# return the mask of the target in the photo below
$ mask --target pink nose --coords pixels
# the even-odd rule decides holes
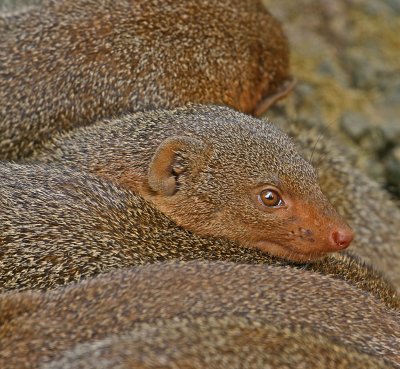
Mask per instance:
[[[352,241],[354,236],[352,231],[349,227],[345,229],[335,229],[331,234],[332,243],[335,248],[335,249],[340,250],[344,249],[348,247]]]

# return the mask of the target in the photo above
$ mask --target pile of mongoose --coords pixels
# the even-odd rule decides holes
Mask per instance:
[[[256,85],[264,84],[271,87],[268,100],[279,88],[274,86],[284,86],[289,77],[289,60],[287,40],[279,24],[257,0],[191,3],[187,1],[159,4],[155,2],[134,2],[120,0],[111,4],[106,1],[100,4],[92,1],[44,1],[42,6],[29,8],[20,12],[2,16],[4,46],[0,50],[0,60],[3,67],[0,71],[0,134],[1,158],[22,158],[40,150],[56,132],[64,132],[76,126],[93,124],[97,119],[119,115],[131,111],[182,105],[188,102],[227,104],[238,110],[251,111],[243,108],[237,99],[229,103],[221,97],[228,93],[226,81],[233,81],[238,84],[231,87],[234,95],[240,95],[244,84],[242,77],[249,84],[249,92],[257,90]],[[346,161],[340,150],[332,146],[313,153],[315,162],[322,158],[319,168],[320,180],[324,193],[347,220],[357,236],[352,247],[362,259],[372,264],[381,271],[399,288],[400,284],[400,258],[399,243],[400,211],[380,188]],[[178,20],[171,25],[172,14],[201,14],[203,23],[185,21],[187,40],[183,43],[179,35],[183,27]],[[297,133],[295,138],[306,152],[312,149],[319,133],[304,131]],[[164,96],[161,92],[169,75],[164,70],[171,67],[179,78],[168,79],[169,83],[182,83],[185,87],[170,87],[173,96]],[[136,74],[139,69],[127,64],[127,58],[133,65],[138,58],[153,71]],[[116,104],[123,86],[128,92],[126,105]],[[104,22],[109,25],[107,37],[99,31]],[[173,49],[158,33],[167,33],[167,41],[175,40]],[[75,37],[63,37],[60,33],[73,29]],[[190,74],[197,66],[206,70],[207,76],[203,73]],[[32,67],[32,59],[37,60],[38,68],[46,69],[43,73]],[[158,92],[136,94],[140,89],[152,89]],[[233,44],[226,36],[227,30],[236,37]],[[217,62],[208,54],[211,48],[217,57]],[[197,78],[207,78],[207,84],[199,84]],[[103,46],[107,43],[112,45],[112,53]],[[199,29],[207,33],[208,37],[200,37]],[[258,105],[263,100],[260,96],[252,105]],[[42,93],[36,94],[31,88],[39,89]],[[255,66],[262,71],[254,75]],[[149,43],[155,47],[143,47]],[[185,54],[178,58],[179,51]]]
[[[400,290],[400,210],[379,186],[353,167],[333,140],[319,140],[318,133],[293,125],[285,128],[298,144],[271,123],[240,113],[259,115],[294,88],[289,69],[289,45],[280,25],[258,0],[225,0],[221,1],[44,0],[39,5],[0,15],[0,159],[20,162],[0,162],[0,368],[269,368],[400,368],[400,300],[396,290]],[[301,155],[311,157],[318,172]],[[351,243],[350,252],[332,253],[346,249]]]

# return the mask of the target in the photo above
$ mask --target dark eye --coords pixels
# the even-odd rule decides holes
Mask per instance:
[[[283,205],[283,202],[280,196],[277,191],[270,189],[266,189],[261,192],[259,196],[263,204],[268,207],[275,207]]]

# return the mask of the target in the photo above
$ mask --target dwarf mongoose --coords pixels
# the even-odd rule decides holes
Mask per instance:
[[[229,238],[249,247],[255,247],[277,256],[299,261],[314,259],[328,252],[345,249],[353,239],[352,231],[337,214],[320,190],[313,167],[301,157],[287,135],[273,125],[225,107],[196,105],[172,110],[159,110],[134,114],[72,131],[55,139],[37,160],[48,162],[61,162],[111,180],[140,194],[181,226],[199,234]]]
[[[290,89],[288,42],[278,21],[265,9],[260,0],[214,0],[184,1],[166,0],[161,3],[156,0],[52,0],[24,11],[0,22],[0,107],[0,159],[17,159],[29,155],[53,134],[92,123],[97,119],[135,111],[181,106],[189,102],[223,104],[245,112],[260,112],[264,106]]]
[[[112,183],[74,169],[52,165],[27,165],[3,163],[0,168],[2,174],[0,186],[0,290],[37,288],[45,289],[54,287],[111,270],[139,264],[175,259],[188,260],[194,259],[225,260],[246,263],[257,263],[290,264],[273,258],[268,254],[256,249],[246,248],[228,240],[201,237],[178,226],[141,197]],[[345,280],[379,298],[389,306],[399,307],[399,300],[391,286],[375,272],[356,260],[339,254],[314,264],[300,264],[299,268],[307,268]],[[286,241],[289,248],[301,242],[295,239]],[[311,242],[310,247],[318,247]]]
[[[158,320],[175,318],[179,321],[196,317],[231,317],[234,323],[236,319],[246,318],[254,324],[267,324],[283,330],[300,328],[312,335],[320,335],[335,342],[332,349],[338,346],[369,355],[394,367],[400,367],[400,322],[398,312],[387,309],[377,300],[344,282],[306,271],[286,267],[250,265],[240,265],[232,263],[194,261],[186,263],[164,263],[142,266],[101,276],[66,288],[43,292],[8,293],[0,296],[0,366],[10,368],[35,368],[50,361],[59,359],[66,350],[73,350],[75,346],[84,343],[94,343],[116,335],[129,335],[141,321],[157,325]],[[174,345],[172,337],[165,342],[163,351]],[[252,339],[246,334],[235,345],[242,346],[244,340]],[[239,355],[247,355],[236,346]]]

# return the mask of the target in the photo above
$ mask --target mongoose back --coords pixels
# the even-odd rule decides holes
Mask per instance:
[[[226,239],[200,237],[178,226],[141,197],[112,183],[67,167],[38,165],[2,164],[0,168],[2,175],[0,186],[0,292],[15,289],[48,289],[116,269],[144,263],[154,263],[171,259],[190,260],[196,259],[223,260],[252,264],[261,263],[288,265],[292,263],[277,259],[257,249],[246,248]],[[400,307],[399,299],[391,286],[378,274],[355,259],[338,254],[312,264],[295,264],[296,267],[306,268],[344,280],[357,287],[372,294],[394,308]]]
[[[322,336],[334,342],[333,347],[349,348],[396,367],[400,367],[400,324],[398,312],[388,310],[378,301],[344,282],[309,272],[286,267],[260,266],[249,266],[230,263],[196,261],[187,263],[171,263],[148,265],[101,276],[66,288],[42,293],[36,292],[10,293],[0,296],[0,341],[0,366],[10,368],[35,368],[42,364],[59,359],[66,350],[73,350],[76,345],[97,342],[116,335],[120,336],[133,334],[138,323],[147,323],[156,327],[157,321],[176,318],[177,322],[194,317],[220,318],[224,317],[231,318],[231,322],[244,318],[261,327],[265,324],[284,330],[303,329],[306,335]],[[240,348],[245,340],[252,339],[244,332],[242,338],[233,341],[235,354],[243,360],[248,353]],[[174,350],[173,336],[164,342],[162,351]],[[213,342],[218,353],[220,343]],[[203,352],[196,352],[197,358]]]
[[[140,194],[184,228],[203,235],[225,237],[236,241],[245,246],[258,248],[277,256],[299,261],[314,259],[328,252],[339,251],[348,247],[353,237],[352,231],[337,214],[320,190],[314,170],[298,153],[287,135],[272,125],[225,107],[196,105],[172,110],[159,110],[131,115],[76,130],[55,139],[37,160],[48,162],[61,162],[111,180]]]
[[[55,0],[26,10],[0,21],[0,106],[0,159],[17,159],[29,155],[54,133],[89,124],[102,117],[109,117],[126,112],[181,106],[189,102],[223,104],[245,112],[259,111],[267,103],[284,94],[289,76],[288,42],[278,21],[272,17],[259,0],[190,1],[124,0]]]

